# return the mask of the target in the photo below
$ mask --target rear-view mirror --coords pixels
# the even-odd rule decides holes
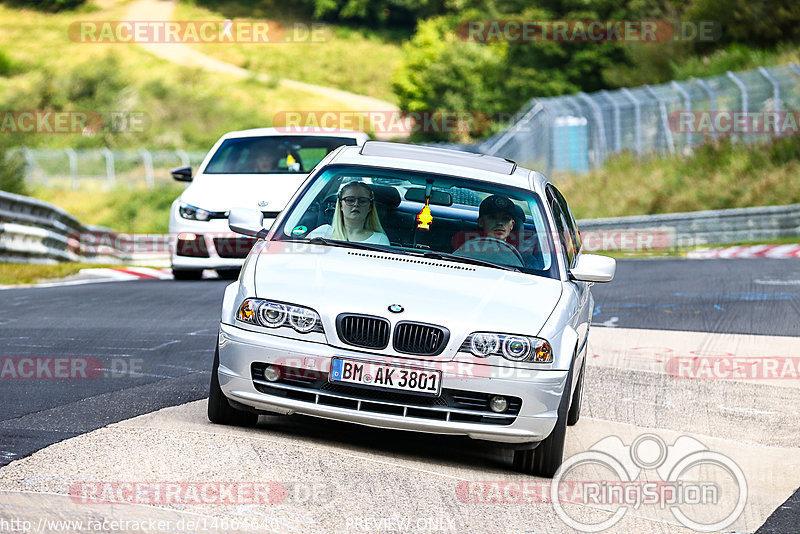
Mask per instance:
[[[452,195],[446,192],[433,190],[429,199],[429,203],[433,205],[451,206],[453,204]],[[425,203],[425,188],[411,188],[406,191],[404,198],[409,201],[416,202]]]

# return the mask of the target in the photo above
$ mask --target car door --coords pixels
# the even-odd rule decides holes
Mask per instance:
[[[564,197],[552,184],[548,184],[547,191],[547,198],[553,213],[561,245],[566,258],[568,270],[574,267],[581,250],[582,245],[579,232],[573,215]],[[570,279],[567,284],[568,290],[572,291],[578,304],[574,314],[571,318],[572,325],[578,334],[578,358],[582,356],[587,339],[593,304],[589,288],[591,284]],[[579,360],[576,365],[582,364]]]

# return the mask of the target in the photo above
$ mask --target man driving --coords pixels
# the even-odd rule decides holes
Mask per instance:
[[[509,238],[515,226],[515,220],[519,218],[521,209],[516,206],[510,199],[501,195],[491,195],[482,201],[479,207],[479,216],[477,220],[479,231],[465,231],[459,232],[453,237],[452,244],[454,250],[458,249],[468,241],[477,238],[490,237],[514,245],[514,240]]]

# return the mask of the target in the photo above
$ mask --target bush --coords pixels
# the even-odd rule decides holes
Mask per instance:
[[[18,7],[31,8],[47,12],[56,12],[75,8],[85,4],[85,0],[5,0],[5,3],[14,7]]]
[[[16,70],[15,65],[11,58],[4,52],[0,50],[0,76],[7,77],[15,73]]]
[[[20,153],[13,153],[6,147],[0,146],[0,190],[11,193],[26,195],[28,192],[25,181],[25,161]]]

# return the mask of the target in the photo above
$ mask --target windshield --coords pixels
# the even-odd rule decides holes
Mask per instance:
[[[264,136],[260,137],[234,138],[225,140],[216,151],[205,170],[204,174],[252,174],[275,173],[307,173],[330,152],[341,145],[356,145],[356,139],[345,137],[313,136]]]
[[[345,165],[327,167],[309,182],[276,229],[273,240],[309,240],[317,238],[317,242],[344,243],[350,246],[375,247],[398,253],[427,255],[434,258],[490,265],[558,279],[555,255],[540,197],[534,192],[482,181],[450,176],[402,170]]]

